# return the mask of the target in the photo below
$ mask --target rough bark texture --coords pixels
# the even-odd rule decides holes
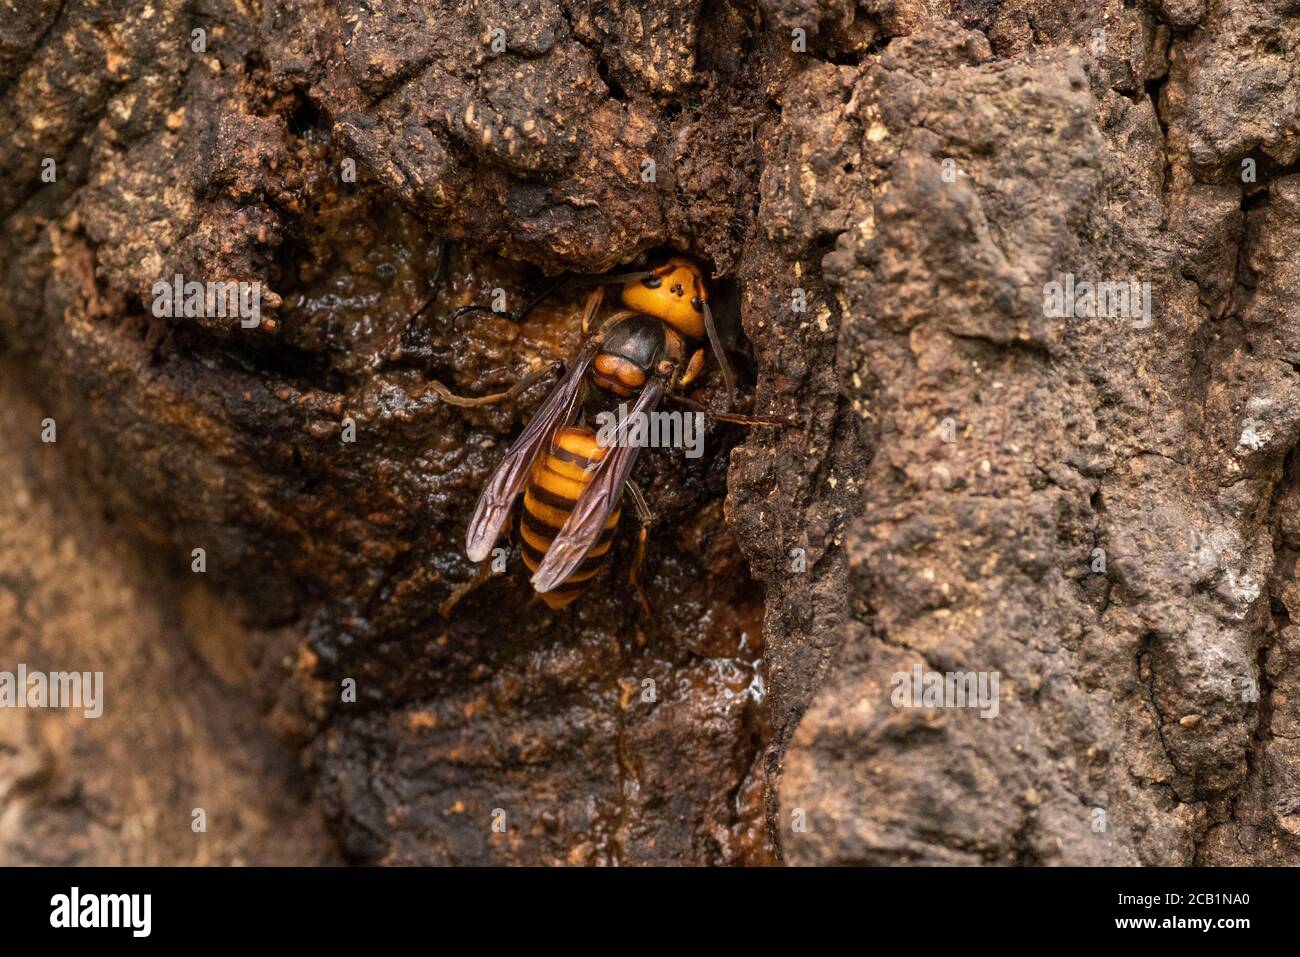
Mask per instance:
[[[14,497],[0,502],[0,665],[105,670],[106,717],[0,710],[0,860],[461,863],[1300,863],[1300,588],[1300,460],[1300,5],[1293,0],[737,0],[151,1],[0,0],[1,199],[0,466]],[[656,450],[636,466],[654,511],[648,619],[623,582],[632,544],[624,533],[611,571],[571,610],[555,614],[533,599],[516,558],[443,619],[438,606],[474,573],[460,546],[477,490],[551,381],[499,406],[471,411],[442,404],[431,381],[471,395],[499,390],[575,349],[580,292],[562,292],[522,321],[455,310],[503,288],[512,309],[563,271],[602,272],[671,248],[711,266],[715,306],[756,409],[798,419],[778,432],[711,425],[702,460]],[[199,281],[260,280],[275,293],[261,326],[152,315],[152,284],[177,273]],[[915,666],[1001,675],[999,712],[893,706],[891,679]],[[1043,287],[1068,275],[1094,282],[1150,282],[1153,319],[1046,317]],[[38,441],[44,417],[58,422],[57,444]],[[208,832],[190,830],[193,807],[208,809]],[[434,303],[409,323],[440,272]],[[697,397],[721,400],[715,372]]]

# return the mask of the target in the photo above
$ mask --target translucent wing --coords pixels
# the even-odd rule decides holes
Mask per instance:
[[[629,444],[627,431],[630,424],[655,408],[663,393],[663,384],[658,380],[651,380],[641,391],[633,408],[618,430],[616,442],[603,459],[530,580],[538,593],[548,592],[563,583],[578,567],[599,538],[607,521],[620,504],[625,483],[641,447]]]
[[[480,562],[489,555],[507,521],[515,498],[524,485],[534,461],[556,427],[570,417],[580,394],[585,374],[596,352],[596,344],[588,342],[571,365],[565,375],[507,452],[481,493],[467,530],[466,551],[471,561]]]

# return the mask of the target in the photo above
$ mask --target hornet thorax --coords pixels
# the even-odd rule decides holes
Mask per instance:
[[[673,351],[664,323],[658,319],[643,314],[632,314],[614,324],[606,334],[591,368],[591,380],[598,387],[623,398],[629,397],[639,391],[656,368]]]

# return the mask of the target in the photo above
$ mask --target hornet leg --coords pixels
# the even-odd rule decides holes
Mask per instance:
[[[473,578],[457,587],[446,600],[439,605],[439,613],[445,619],[450,618],[452,612],[459,602],[478,588],[491,574],[492,559],[490,558],[479,563],[478,570]]]
[[[603,302],[606,286],[596,286],[589,294],[586,301],[582,318],[582,334],[585,339],[590,333],[591,322],[597,314]]]
[[[629,479],[625,485],[640,525],[636,553],[629,575],[629,582],[635,590],[643,611],[647,618],[653,617],[653,613],[640,579],[645,562],[649,530],[650,526],[653,522],[653,515],[648,506],[643,493],[637,484]]]
[[[429,380],[428,389],[433,392],[444,402],[452,406],[471,408],[482,407],[496,404],[507,399],[516,398],[534,383],[553,373],[563,369],[563,364],[557,362],[542,367],[525,375],[506,391],[477,397],[468,397],[456,395],[438,380]]]

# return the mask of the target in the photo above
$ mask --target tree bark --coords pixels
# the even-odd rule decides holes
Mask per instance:
[[[1300,410],[1300,13],[1291,0],[1023,0],[613,0],[393,2],[36,0],[0,25],[1,194],[0,465],[16,495],[0,505],[0,664],[105,671],[105,717],[0,709],[0,861],[110,862],[1247,864],[1300,863],[1296,644]],[[435,382],[468,396],[497,392],[576,351],[583,289],[567,286],[525,317],[456,310],[501,299],[513,311],[565,272],[603,273],[673,249],[711,268],[711,299],[742,377],[742,403],[798,423],[778,430],[710,424],[701,459],[664,449],[642,455],[635,474],[653,510],[647,617],[625,581],[635,536],[620,534],[611,569],[572,609],[554,614],[534,598],[516,556],[444,617],[439,607],[474,574],[462,537],[479,488],[555,379],[496,406],[466,410],[440,401]],[[174,278],[263,283],[260,326],[214,316],[158,316],[155,283]],[[968,707],[900,707],[896,691],[916,669],[998,679],[996,715]],[[1136,284],[1133,315],[1075,298],[1064,316],[1050,308],[1051,284]],[[724,401],[713,364],[696,398]]]

